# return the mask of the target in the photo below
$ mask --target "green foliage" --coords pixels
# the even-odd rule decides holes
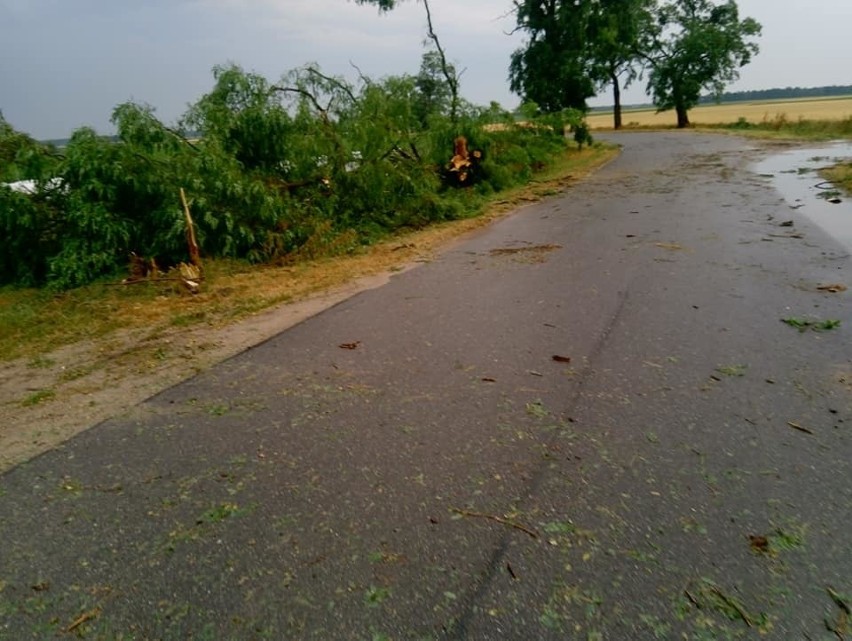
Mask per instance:
[[[414,106],[414,114],[418,121],[423,127],[427,127],[430,117],[451,115],[452,105],[452,89],[447,82],[442,69],[442,63],[439,52],[432,50],[423,54],[420,71],[415,80],[416,94]],[[453,65],[448,65],[448,71],[452,77],[457,77],[457,73]]]
[[[589,25],[595,3],[590,0],[551,0],[544,2],[537,0],[520,0],[515,3],[517,30],[525,31],[530,38],[524,47],[515,51],[512,55],[510,66],[510,87],[526,101],[535,101],[546,112],[560,111],[565,108],[587,109],[586,100],[595,94],[595,84],[592,78],[589,50]]]
[[[687,112],[698,103],[703,89],[720,96],[725,86],[739,77],[738,69],[747,64],[758,51],[758,45],[752,40],[761,33],[761,25],[751,18],[740,20],[738,6],[734,0],[717,5],[710,0],[672,0],[658,9],[656,29],[650,34],[647,46],[650,68],[648,89],[652,94],[659,110],[676,109],[679,128],[689,125]]]
[[[7,240],[0,249],[0,283],[66,289],[123,273],[130,254],[155,259],[161,268],[187,259],[185,218],[180,200],[181,188],[187,194],[202,255],[260,262],[352,250],[394,230],[470,215],[476,211],[477,196],[519,184],[566,150],[565,129],[582,126],[582,112],[564,111],[543,116],[534,113],[523,127],[495,102],[485,109],[460,102],[455,120],[448,112],[447,95],[433,58],[426,54],[420,75],[361,80],[357,85],[326,75],[314,65],[295,69],[275,83],[233,65],[214,68],[214,88],[191,106],[175,128],[163,124],[150,106],[128,103],[117,106],[112,117],[118,135],[110,140],[85,127],[75,132],[61,154],[5,126],[0,129],[0,150],[15,158],[16,174],[34,180],[34,193],[21,193],[0,185],[0,231]],[[483,152],[474,190],[457,190],[441,182],[458,135],[467,137],[469,149]]]
[[[626,87],[638,77],[642,60],[642,41],[653,28],[653,18],[656,0],[599,0],[592,5],[587,32],[591,79],[601,88],[611,84],[613,91],[614,117],[614,128],[618,129],[622,126],[620,96],[622,83]]]

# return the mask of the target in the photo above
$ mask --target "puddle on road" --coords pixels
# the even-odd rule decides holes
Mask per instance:
[[[760,175],[772,178],[773,186],[781,193],[792,209],[806,216],[843,245],[847,250],[852,251],[852,198],[844,194],[836,194],[836,189],[819,176],[818,169],[852,159],[852,143],[841,142],[815,147],[791,150],[774,155],[752,165],[751,170]],[[830,203],[828,199],[836,196],[842,200],[839,204]]]

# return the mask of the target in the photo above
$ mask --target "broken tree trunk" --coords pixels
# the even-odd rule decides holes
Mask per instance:
[[[201,266],[200,253],[195,234],[194,225],[186,198],[184,189],[180,187],[180,196],[184,210],[187,227],[186,231],[190,260],[191,263],[200,270]]]

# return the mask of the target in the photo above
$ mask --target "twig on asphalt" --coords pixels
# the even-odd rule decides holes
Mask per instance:
[[[720,590],[717,586],[714,585],[709,587],[724,603],[736,611],[739,616],[745,622],[748,627],[753,627],[753,623],[750,617],[737,602],[729,597]]]
[[[796,430],[811,435],[815,433],[809,429],[802,426],[797,423],[793,422],[787,422],[788,426]]]
[[[702,607],[698,600],[690,593],[688,589],[684,588],[684,593],[687,598],[697,609],[701,609]]]
[[[88,621],[98,617],[100,614],[100,608],[95,608],[91,610],[86,612],[81,615],[73,622],[66,628],[65,632],[70,633],[72,632]]]
[[[450,510],[463,516],[464,516],[488,519],[514,528],[524,532],[535,539],[539,538],[538,534],[533,530],[521,524],[514,521],[508,520],[498,516],[490,514],[470,511],[456,508]]]

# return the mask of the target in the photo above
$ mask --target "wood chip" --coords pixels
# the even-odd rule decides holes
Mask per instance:
[[[788,426],[796,430],[811,435],[815,433],[809,429],[802,426],[795,422],[787,422]]]
[[[820,291],[823,291],[831,293],[838,293],[843,292],[847,290],[847,285],[836,283],[838,284],[821,285],[816,288]]]

